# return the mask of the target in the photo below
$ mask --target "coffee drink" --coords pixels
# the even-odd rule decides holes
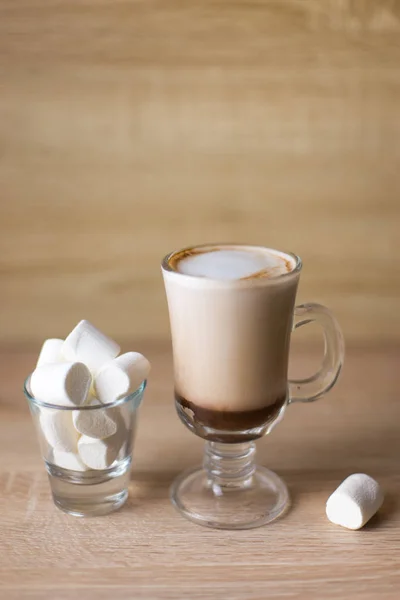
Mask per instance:
[[[173,347],[176,400],[179,414],[198,435],[214,441],[239,441],[258,438],[264,433],[266,425],[276,418],[287,398],[289,348],[295,299],[299,277],[300,263],[297,257],[273,250],[255,246],[220,245],[195,247],[168,255],[162,265],[169,309]]]
[[[297,256],[258,246],[216,244],[189,248],[167,255],[161,263],[168,303],[173,347],[176,409],[183,423],[197,435],[206,439],[203,465],[199,468],[191,469],[179,475],[171,486],[170,495],[172,503],[183,516],[200,525],[222,529],[247,529],[269,523],[281,515],[289,507],[289,495],[286,485],[275,473],[255,463],[255,440],[267,433],[281,420],[289,403],[314,401],[320,398],[334,386],[341,371],[344,353],[343,337],[339,324],[329,309],[317,303],[294,305],[302,264]],[[293,380],[287,378],[291,332],[310,323],[320,324],[324,339],[324,351],[321,364],[313,375]]]

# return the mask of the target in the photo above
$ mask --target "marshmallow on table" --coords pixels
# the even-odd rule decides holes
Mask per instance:
[[[90,370],[94,373],[98,371],[103,365],[117,356],[120,352],[120,348],[118,344],[110,338],[104,334],[88,321],[82,319],[64,341],[62,348],[62,353],[67,360],[84,362]]]
[[[150,370],[150,363],[142,354],[135,352],[128,352],[105,364],[97,374],[94,381],[94,386],[96,397],[103,403],[109,403],[133,393],[147,377]]]
[[[92,381],[91,374],[87,366],[79,362],[68,362],[64,363],[58,363],[40,366],[32,374],[30,380],[30,391],[34,397],[43,402],[64,406],[77,406],[81,405],[86,401]]]
[[[70,452],[66,452],[58,450],[53,450],[53,464],[66,469],[77,471],[83,471],[88,470],[86,466],[75,453]]]
[[[65,453],[76,452],[79,435],[73,424],[73,418],[70,410],[65,410],[53,409],[42,407],[40,413],[39,422],[44,437],[54,451],[60,451]]]
[[[60,362],[64,360],[61,350],[64,340],[55,338],[53,339],[47,339],[43,344],[39,356],[37,363],[37,367],[49,364]]]
[[[367,522],[379,509],[383,502],[383,494],[379,485],[374,479],[365,474],[353,474],[343,481],[340,485],[329,498],[326,505],[326,513],[329,520],[333,523],[353,530],[357,530],[364,526]]]

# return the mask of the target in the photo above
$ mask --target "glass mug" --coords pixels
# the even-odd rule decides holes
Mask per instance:
[[[176,479],[171,488],[171,501],[184,516],[201,525],[224,529],[244,529],[261,526],[277,518],[288,508],[290,501],[286,485],[274,472],[255,464],[255,440],[270,432],[282,418],[288,405],[294,402],[313,402],[331,389],[338,379],[344,358],[344,344],[342,332],[332,313],[322,305],[309,303],[295,307],[295,300],[302,264],[301,259],[295,255],[257,246],[216,244],[188,248],[168,254],[161,263],[169,311],[174,364],[175,398],[178,415],[188,428],[206,441],[203,466],[185,472]],[[179,261],[194,255],[220,250],[271,254],[279,257],[287,267],[283,273],[272,277],[266,276],[264,271],[238,279],[211,278],[179,271]],[[320,324],[323,330],[325,347],[321,366],[313,376],[298,380],[288,380],[289,347],[292,330],[313,322]]]

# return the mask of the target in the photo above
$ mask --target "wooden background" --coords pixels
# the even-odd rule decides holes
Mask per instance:
[[[238,0],[0,0],[0,343],[36,343],[46,336],[65,335],[80,318],[88,318],[121,340],[135,337],[162,338],[169,332],[159,264],[162,255],[175,248],[206,241],[240,241],[264,244],[298,252],[305,263],[299,299],[321,301],[334,309],[343,325],[348,342],[398,341],[399,246],[400,188],[400,3],[393,0]]]

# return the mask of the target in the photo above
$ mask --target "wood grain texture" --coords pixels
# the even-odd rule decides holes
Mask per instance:
[[[0,0],[0,341],[21,341],[66,334],[83,315],[120,339],[135,336],[164,337],[169,327],[159,271],[160,258],[171,249],[206,241],[239,241],[259,243],[298,252],[305,262],[300,298],[324,302],[337,312],[349,340],[398,340],[397,300],[399,292],[400,245],[397,234],[400,215],[398,166],[400,158],[400,5],[392,0],[242,0],[228,3],[217,0],[61,0],[56,2]]]
[[[292,498],[292,508],[286,517],[266,527],[246,532],[213,531],[190,523],[175,512],[168,499],[168,486],[179,471],[200,462],[203,443],[185,429],[175,413],[172,398],[171,359],[168,346],[154,343],[142,345],[153,364],[152,375],[141,414],[128,504],[114,515],[92,519],[77,519],[63,514],[53,506],[31,419],[20,389],[22,381],[35,362],[34,354],[3,351],[0,356],[0,597],[12,600],[72,600],[79,596],[86,600],[129,599],[262,600],[266,598],[381,600],[397,600],[400,583],[400,559],[398,549],[400,537],[400,481],[398,463],[400,440],[398,433],[400,406],[398,401],[400,348],[349,350],[342,380],[328,397],[312,405],[295,405],[288,410],[284,420],[270,436],[258,442],[258,461],[275,470],[287,480]],[[341,481],[352,472],[367,472],[382,484],[386,497],[382,509],[364,529],[354,532],[332,525],[325,517],[325,500]],[[304,373],[315,365],[316,353],[302,349],[295,357],[295,369]]]

